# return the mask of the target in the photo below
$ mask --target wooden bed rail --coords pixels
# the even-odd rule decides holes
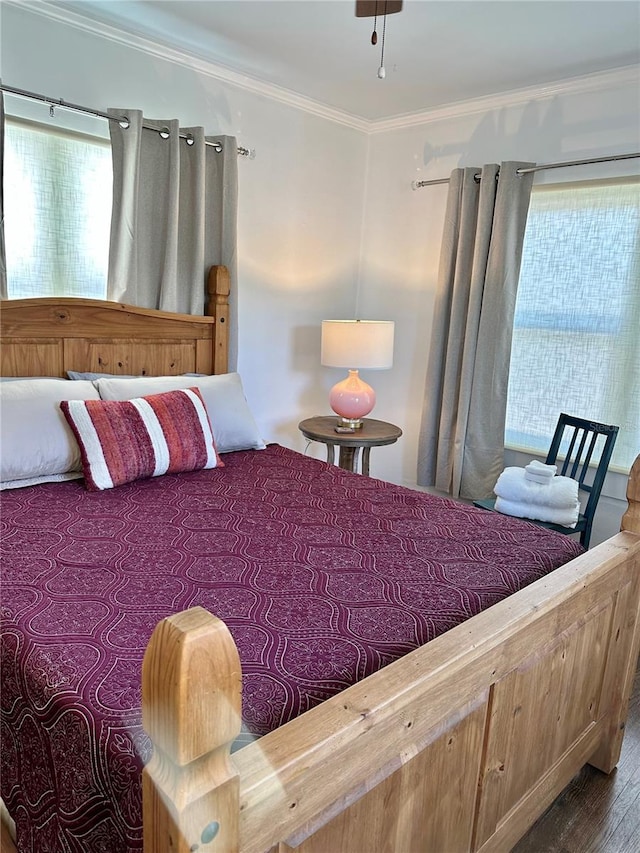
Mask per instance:
[[[509,849],[587,762],[609,773],[618,760],[630,692],[640,644],[640,456],[632,468],[627,495],[630,502],[621,533],[524,589],[230,756],[231,744],[240,727],[239,666],[233,643],[222,623],[199,608],[160,623],[146,652],[143,676],[143,722],[156,747],[144,781],[145,851],[280,853],[294,849],[303,853],[362,853],[373,850],[482,851]]]

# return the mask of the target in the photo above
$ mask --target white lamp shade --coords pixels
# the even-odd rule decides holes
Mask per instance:
[[[321,364],[325,366],[361,369],[390,369],[393,363],[394,321],[348,320],[330,320],[322,322],[321,347]]]

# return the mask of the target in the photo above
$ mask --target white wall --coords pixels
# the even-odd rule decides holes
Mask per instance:
[[[354,316],[397,321],[394,369],[365,376],[378,391],[378,403],[372,415],[399,424],[405,435],[396,445],[371,451],[371,474],[400,484],[415,485],[418,433],[447,185],[411,190],[411,180],[447,177],[453,167],[511,159],[554,162],[639,150],[638,82],[628,73],[609,73],[537,92],[521,93],[450,107],[421,117],[371,126],[369,134],[351,124],[216,79],[195,61],[191,66],[32,13],[27,9],[6,5],[1,8],[1,76],[7,84],[104,109],[110,106],[138,107],[151,117],[177,117],[185,124],[204,124],[207,133],[233,133],[241,145],[257,149],[256,160],[239,162],[239,366],[249,401],[265,437],[302,451],[305,444],[296,428],[299,419],[328,410],[327,392],[342,372],[319,367],[319,320]],[[620,164],[542,172],[535,180],[547,182],[632,173],[638,160]],[[7,110],[48,120],[47,107],[7,97]],[[618,483],[601,538],[613,531],[623,509]],[[106,124],[59,111],[56,121],[104,130]],[[313,444],[308,451],[324,458],[324,448]]]
[[[354,316],[361,234],[367,139],[361,131],[208,76],[195,62],[192,68],[12,5],[1,7],[1,75],[5,84],[103,110],[111,106],[138,108],[151,118],[178,117],[184,125],[203,124],[207,133],[235,134],[240,145],[256,149],[255,160],[239,159],[239,293],[239,366],[247,396],[265,437],[302,450],[305,444],[296,427],[300,419],[324,410],[331,378],[319,363],[319,334],[321,318]],[[54,123],[104,134],[108,133],[105,122],[57,109]],[[50,121],[47,106],[7,95],[6,111],[46,122]]]

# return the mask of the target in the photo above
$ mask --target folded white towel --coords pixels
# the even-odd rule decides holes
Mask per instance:
[[[545,474],[539,474],[533,473],[525,468],[524,471],[524,476],[526,480],[543,484],[548,484],[552,478]]]
[[[557,475],[557,465],[542,463],[537,460],[533,460],[524,468],[528,472],[540,476],[551,477]]]
[[[507,467],[500,475],[494,489],[496,495],[504,499],[530,505],[541,505],[560,509],[573,508],[578,502],[578,482],[568,477],[560,476],[548,478],[546,483],[540,483],[531,481],[526,478],[524,469],[517,467]]]
[[[498,497],[495,504],[495,509],[501,513],[516,517],[555,523],[561,525],[572,528],[576,526],[579,515],[579,507],[577,503],[574,508],[558,508],[522,503],[503,499]]]

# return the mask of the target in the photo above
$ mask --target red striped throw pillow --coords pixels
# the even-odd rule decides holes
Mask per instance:
[[[104,490],[142,478],[223,466],[217,454],[209,419],[200,393],[196,387],[151,395],[126,401],[88,400],[70,400],[61,402],[60,407],[76,437],[80,447],[85,485],[90,490]]]

